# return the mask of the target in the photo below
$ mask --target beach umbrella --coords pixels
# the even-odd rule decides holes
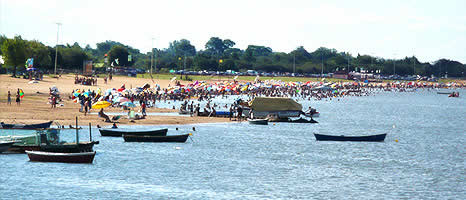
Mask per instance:
[[[125,102],[124,102],[120,104],[121,106],[132,107],[136,107],[136,105],[134,103],[127,101]]]
[[[111,105],[112,104],[106,101],[99,101],[95,103],[92,105],[93,110],[94,109],[98,109],[105,108]]]
[[[116,102],[122,103],[125,102],[130,101],[130,100],[124,97],[117,97],[113,99],[113,102],[117,103]]]

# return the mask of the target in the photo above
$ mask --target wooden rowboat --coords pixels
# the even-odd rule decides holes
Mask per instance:
[[[141,135],[143,136],[135,135],[128,135],[124,134],[123,137],[125,142],[173,142],[182,143],[186,142],[186,141],[189,136],[189,134],[180,135],[162,136],[153,136]]]
[[[300,119],[293,119],[295,120],[291,119],[288,119],[288,122],[293,123],[318,123],[318,122],[311,118],[310,120],[302,118],[298,118]]]
[[[248,119],[249,124],[260,125],[268,125],[268,119]]]
[[[73,163],[92,163],[95,156],[96,152],[71,153],[57,153],[53,152],[33,151],[26,151],[27,154],[30,160],[30,161],[37,162],[52,162]]]
[[[34,124],[8,124],[1,122],[0,124],[0,128],[7,129],[45,129],[49,128],[53,121],[49,121],[49,122]]]
[[[124,134],[129,135],[139,135],[158,136],[166,136],[168,129],[164,129],[148,130],[140,130],[120,129],[99,129],[99,131],[101,134],[101,136],[105,136],[120,137]]]
[[[387,134],[383,134],[364,136],[342,136],[344,135],[338,136],[328,135],[316,134],[314,133],[316,140],[321,141],[352,141],[371,142],[383,142]]]

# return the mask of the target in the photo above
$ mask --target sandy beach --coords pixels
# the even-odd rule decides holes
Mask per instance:
[[[78,117],[79,125],[87,125],[90,123],[94,126],[98,124],[102,126],[108,126],[112,123],[106,123],[96,115],[85,115],[79,111],[80,105],[71,101],[68,97],[73,89],[86,89],[96,90],[99,88],[103,90],[110,88],[119,88],[125,83],[127,88],[141,86],[147,83],[153,85],[154,83],[159,84],[162,88],[166,88],[170,84],[170,80],[156,80],[119,76],[113,77],[113,81],[109,81],[105,84],[103,78],[98,78],[97,86],[87,86],[78,84],[74,84],[74,75],[64,75],[60,78],[52,78],[44,76],[44,80],[37,83],[29,83],[29,79],[13,78],[8,75],[0,75],[0,122],[11,123],[38,123],[52,120],[66,126],[75,124],[75,118]],[[229,118],[202,117],[164,116],[153,116],[149,115],[144,119],[131,121],[125,116],[118,120],[119,124],[131,125],[144,124],[150,125],[167,124],[186,124],[205,123],[230,122]],[[51,86],[56,86],[60,91],[63,106],[57,105],[57,108],[52,109],[50,104],[48,104],[49,90]],[[16,92],[19,87],[24,91],[25,95],[21,102],[21,105],[16,105],[15,98]],[[158,112],[177,112],[177,110],[160,108],[148,108],[147,113]],[[124,112],[119,108],[105,108],[105,112]],[[9,90],[12,95],[12,101],[11,105],[7,105],[7,94]],[[90,110],[95,113],[99,110]]]

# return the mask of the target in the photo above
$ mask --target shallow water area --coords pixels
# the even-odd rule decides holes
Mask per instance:
[[[98,151],[93,164],[40,163],[30,162],[26,154],[0,154],[0,171],[4,174],[0,178],[0,199],[21,199],[33,197],[39,199],[254,199],[465,199],[465,157],[466,109],[465,90],[460,90],[460,98],[449,98],[432,90],[419,90],[407,93],[384,92],[362,97],[348,97],[320,101],[297,99],[306,108],[311,106],[321,112],[316,124],[271,123],[267,126],[253,125],[243,122],[184,125],[130,126],[119,126],[129,129],[169,128],[168,135],[192,133],[192,137],[185,143],[125,143],[121,137],[101,137],[97,129],[92,127],[92,138],[101,142],[93,148]],[[317,142],[312,133],[339,135],[364,135],[388,133],[385,142],[377,143],[355,142]],[[75,130],[63,130],[64,140],[75,141]],[[79,140],[89,140],[88,126],[80,130]],[[12,130],[0,130],[0,136],[11,134],[23,134]]]

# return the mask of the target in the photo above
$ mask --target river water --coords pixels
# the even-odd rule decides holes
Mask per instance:
[[[122,138],[100,137],[97,129],[93,129],[93,139],[101,142],[94,147],[97,153],[93,164],[38,163],[30,162],[26,154],[0,154],[0,199],[462,199],[466,198],[465,177],[465,157],[466,109],[465,90],[460,90],[460,98],[449,98],[434,91],[420,90],[406,93],[383,92],[376,95],[360,97],[349,97],[319,101],[300,101],[306,109],[310,105],[322,113],[317,124],[305,124],[271,123],[267,126],[253,125],[243,122],[208,124],[152,126],[134,126],[126,128],[169,128],[168,134],[194,133],[187,143],[125,143]],[[366,135],[380,133],[389,133],[384,143],[347,142],[317,142],[312,133],[319,133],[339,135]],[[64,130],[65,139],[72,141],[75,136],[73,130]],[[21,134],[21,131],[1,130],[1,135]],[[85,127],[79,135],[82,140],[88,140],[88,131]]]

